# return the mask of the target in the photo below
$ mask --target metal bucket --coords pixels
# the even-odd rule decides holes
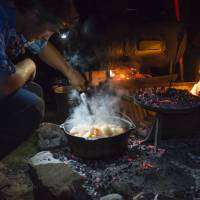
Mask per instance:
[[[73,89],[72,86],[64,86],[56,85],[52,87],[55,95],[56,105],[57,119],[58,117],[59,122],[63,122],[68,118],[71,113],[73,108],[75,107],[77,103],[70,97],[70,95]]]

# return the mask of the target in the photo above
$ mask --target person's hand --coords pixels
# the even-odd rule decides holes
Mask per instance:
[[[68,74],[68,79],[70,83],[73,87],[79,91],[84,91],[86,89],[86,85],[84,77],[77,71],[71,68]]]

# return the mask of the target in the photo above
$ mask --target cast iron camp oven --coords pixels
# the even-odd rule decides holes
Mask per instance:
[[[68,144],[72,154],[78,157],[89,159],[102,159],[110,157],[121,154],[122,153],[127,149],[128,145],[128,143],[129,135],[134,132],[136,128],[135,124],[132,123],[125,119],[118,117],[111,117],[113,118],[108,118],[107,122],[108,121],[111,120],[117,122],[115,123],[120,122],[121,126],[121,127],[125,129],[125,132],[121,134],[115,136],[98,138],[91,139],[80,137],[74,136],[69,133],[72,127],[71,128],[70,124],[65,123],[61,125],[61,127],[65,132],[67,136],[68,140]]]

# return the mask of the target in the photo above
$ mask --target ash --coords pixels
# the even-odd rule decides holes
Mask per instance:
[[[63,161],[67,162],[72,169],[84,176],[86,180],[83,186],[91,198],[95,200],[100,199],[100,197],[111,193],[118,193],[124,196],[126,200],[131,200],[136,196],[141,193],[153,198],[146,198],[149,199],[155,199],[155,195],[157,199],[192,200],[200,198],[200,135],[188,138],[178,139],[173,139],[162,141],[160,140],[158,152],[154,153],[152,145],[146,144],[140,144],[140,140],[134,136],[131,136],[129,140],[128,150],[122,155],[105,160],[87,160],[78,158],[73,156],[68,149],[58,150],[53,152],[54,157]]]

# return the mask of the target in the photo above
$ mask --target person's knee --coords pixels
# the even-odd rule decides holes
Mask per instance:
[[[35,100],[34,104],[28,108],[26,110],[23,115],[22,119],[20,120],[22,124],[24,124],[23,128],[21,128],[21,133],[22,139],[24,136],[27,137],[35,131],[39,126],[44,116],[45,110],[45,104],[43,99],[39,97],[38,96]],[[20,130],[20,127],[19,128]]]

